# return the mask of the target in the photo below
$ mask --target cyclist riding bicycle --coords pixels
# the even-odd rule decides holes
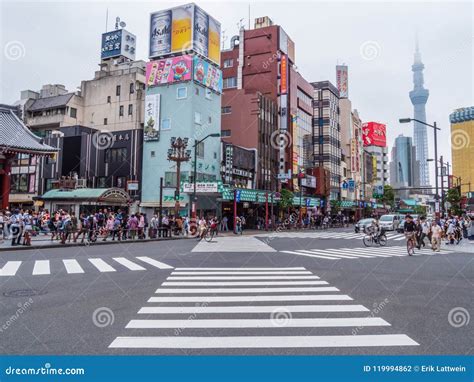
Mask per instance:
[[[407,240],[407,246],[409,241],[411,241],[413,245],[411,246],[413,247],[416,245],[415,242],[416,225],[414,221],[413,220],[412,216],[408,215],[407,215],[405,219],[404,230],[405,236]],[[410,251],[409,253],[410,257],[412,254]]]

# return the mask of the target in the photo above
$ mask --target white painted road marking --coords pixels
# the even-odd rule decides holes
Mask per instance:
[[[183,294],[210,293],[269,293],[292,292],[320,292],[339,291],[339,289],[332,287],[308,287],[306,288],[180,288],[175,289],[169,288],[157,289],[155,293],[160,294],[166,294],[170,293]]]
[[[296,313],[305,312],[366,312],[370,310],[362,305],[287,305],[285,306],[194,306],[184,307],[180,306],[172,307],[144,307],[139,310],[137,314],[188,314],[201,313],[205,314],[220,313],[271,313],[282,309],[286,312],[292,312]]]
[[[35,263],[32,274],[35,275],[49,275],[50,273],[50,264],[49,260],[36,260]]]
[[[181,320],[173,320],[169,319],[165,320],[139,320],[132,320],[127,324],[126,328],[141,329],[178,328],[271,328],[280,326],[272,319],[205,319],[191,320],[187,319]],[[354,327],[377,326],[391,326],[387,321],[377,317],[358,317],[356,318],[292,318],[287,320],[284,325],[285,328],[306,327]]]
[[[230,348],[296,348],[349,347],[413,346],[420,345],[409,337],[403,334],[384,334],[382,335],[343,335],[313,336],[244,336],[238,337],[234,336],[214,337],[183,337],[179,336],[161,337],[117,337],[108,348],[132,348],[193,349]]]
[[[63,262],[65,267],[68,274],[71,274],[84,273],[84,271],[83,269],[76,260],[72,259],[64,259]]]
[[[283,301],[350,301],[354,300],[350,296],[338,294],[323,294],[319,295],[287,295],[253,296],[184,296],[162,297],[152,297],[147,301],[150,303],[163,303],[161,302],[169,303],[198,302],[206,303],[219,302],[260,302]]]
[[[139,271],[146,270],[145,268],[129,260],[124,257],[118,257],[112,259],[130,270],[135,271]]]
[[[143,256],[139,257],[135,257],[138,259],[142,261],[160,269],[173,269],[173,267],[169,265],[156,260],[146,256]]]
[[[108,264],[103,260],[99,258],[89,258],[88,260],[101,272],[114,272],[116,271],[113,267]]]
[[[8,261],[0,270],[0,276],[14,276],[22,263],[22,261]]]
[[[163,282],[161,286],[184,286],[182,287],[191,286],[263,286],[267,285],[271,286],[278,285],[327,285],[327,282],[317,280],[319,281],[253,281],[227,281],[209,281],[211,282],[203,281],[189,281]]]

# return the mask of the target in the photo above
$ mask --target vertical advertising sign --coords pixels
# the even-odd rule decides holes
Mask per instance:
[[[184,53],[193,50],[197,53],[209,59],[220,66],[220,38],[221,28],[220,23],[210,16],[203,10],[199,7],[193,4],[188,4],[170,9],[152,13],[150,17],[150,24],[149,57],[154,58],[175,53]]]
[[[159,140],[160,120],[160,94],[151,94],[145,96],[145,115],[144,138],[145,141]]]
[[[351,172],[354,173],[358,171],[357,168],[357,140],[354,138],[352,138],[350,143],[351,157]]]
[[[337,87],[338,89],[340,94],[340,98],[348,98],[348,67],[345,65],[337,65],[336,68]]]
[[[288,65],[287,56],[284,54],[281,55],[280,66],[280,94],[287,94],[288,88]]]

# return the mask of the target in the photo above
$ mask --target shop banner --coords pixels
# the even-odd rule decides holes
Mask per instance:
[[[146,68],[146,85],[149,87],[160,85],[165,85],[191,80],[192,64],[192,57],[188,55],[184,55],[182,56],[148,62]]]
[[[193,79],[200,84],[205,86],[221,94],[223,85],[222,74],[220,69],[211,64],[197,56],[194,56],[194,70]]]

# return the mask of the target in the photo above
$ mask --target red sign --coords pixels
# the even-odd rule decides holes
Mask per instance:
[[[281,75],[280,78],[280,94],[287,94],[287,90],[288,82],[287,84],[288,79],[287,72],[287,56],[283,54],[281,55],[280,70]]]
[[[362,125],[362,134],[363,142],[364,146],[371,146],[386,147],[386,125],[381,123],[373,122],[369,122]]]

